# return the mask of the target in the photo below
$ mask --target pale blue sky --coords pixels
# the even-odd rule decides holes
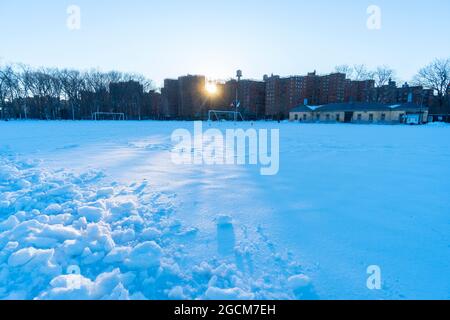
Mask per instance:
[[[233,76],[237,68],[243,69],[245,77],[260,79],[265,74],[273,73],[283,75],[302,74],[315,69],[321,73],[332,71],[335,65],[364,63],[371,67],[382,64],[390,65],[396,69],[400,79],[409,80],[419,68],[437,57],[450,57],[450,0],[409,1],[403,0],[304,0],[111,0],[0,0],[0,57],[3,62],[21,62],[36,66],[52,66],[88,69],[93,67],[143,73],[160,85],[163,79],[189,73],[205,75],[212,78],[225,79]],[[382,9],[382,30],[372,31],[366,27],[368,5],[376,4]],[[71,31],[66,27],[67,7],[73,3],[81,8],[81,31]]]

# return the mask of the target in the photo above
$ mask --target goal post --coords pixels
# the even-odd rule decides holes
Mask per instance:
[[[208,113],[208,121],[236,121],[241,120],[239,121],[244,121],[244,118],[240,112],[231,111],[211,110]]]
[[[103,112],[96,112],[92,114],[92,120],[96,121],[105,120],[117,120],[121,121],[125,120],[125,114],[123,113],[104,112]]]

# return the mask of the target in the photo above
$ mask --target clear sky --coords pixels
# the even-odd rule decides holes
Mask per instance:
[[[224,79],[234,76],[236,68],[243,69],[245,77],[258,79],[270,73],[283,75],[304,74],[315,69],[320,73],[331,72],[337,64],[367,64],[370,68],[384,63],[396,69],[400,80],[409,80],[418,69],[435,58],[450,56],[450,0],[411,1],[405,0],[224,0],[20,0],[0,0],[0,58],[2,62],[22,62],[33,66],[70,67],[85,69],[95,68],[143,73],[160,85],[164,78],[188,74],[203,74],[211,78]],[[66,27],[68,5],[78,5],[81,10],[81,29],[73,32]],[[381,8],[381,30],[369,30],[367,8],[374,4]]]

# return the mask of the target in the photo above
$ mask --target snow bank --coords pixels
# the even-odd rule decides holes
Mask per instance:
[[[291,268],[291,261],[283,262],[268,251],[268,259],[276,262],[277,267],[270,266],[267,274],[249,273],[228,259],[212,256],[210,260],[195,264],[183,248],[183,241],[197,237],[198,229],[194,227],[184,226],[182,222],[171,217],[174,207],[171,198],[153,191],[147,182],[128,186],[115,184],[109,186],[102,183],[103,173],[94,171],[79,175],[64,170],[51,171],[10,158],[0,157],[0,299],[230,299],[293,298],[296,290],[307,280],[300,278],[279,277],[278,270],[271,279],[272,267],[284,271],[292,269],[292,275],[299,268]],[[231,253],[241,260],[252,258],[251,244],[239,245],[230,246]],[[214,221],[227,234],[234,231],[235,222],[230,216],[222,215]],[[285,292],[288,283],[292,286],[291,295]]]
[[[78,214],[83,217],[86,218],[86,221],[91,222],[100,222],[105,214],[103,210],[101,208],[91,207],[89,206],[85,206],[78,209]]]
[[[429,127],[442,128],[446,128],[450,127],[450,124],[449,123],[441,122],[433,122],[429,123],[425,126]]]
[[[311,285],[311,280],[306,276],[302,274],[303,275],[297,275],[293,276],[288,279],[288,283],[292,290],[298,290],[307,287]]]
[[[214,287],[209,287],[205,295],[206,298],[210,300],[250,300],[254,299],[254,295],[252,293],[244,292],[241,288],[222,289]]]

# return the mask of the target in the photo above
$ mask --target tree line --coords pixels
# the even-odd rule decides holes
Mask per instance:
[[[153,87],[153,82],[141,74],[125,73],[116,71],[104,72],[98,70],[82,71],[71,69],[45,68],[34,68],[21,64],[0,65],[0,109],[2,117],[42,119],[50,120],[55,119],[80,119],[98,110],[95,105],[99,103],[96,98],[101,97],[103,92],[108,92],[111,83],[135,81],[141,84],[144,91],[150,91]],[[91,93],[90,110],[85,110],[85,114],[81,114],[82,93]]]
[[[104,72],[98,70],[82,71],[71,69],[45,68],[34,68],[21,64],[0,65],[0,118],[9,118],[40,119],[50,120],[55,119],[83,119],[90,118],[93,112],[105,111],[105,104],[109,106],[113,104],[108,98],[111,84],[133,81],[140,84],[141,92],[148,92],[154,88],[152,81],[140,74],[125,73],[116,71]],[[450,58],[445,59],[437,59],[419,70],[413,80],[413,84],[433,90],[440,106],[444,105],[447,101],[448,88],[450,83]],[[334,71],[344,73],[352,80],[374,80],[377,87],[381,87],[388,84],[390,79],[395,79],[395,70],[387,66],[381,66],[371,71],[364,65],[340,65]],[[114,108],[106,110],[130,114],[141,120],[142,109],[142,101],[134,101],[137,92],[122,93],[121,102],[116,104]],[[122,91],[130,91],[136,87],[130,86],[125,86]]]
[[[414,85],[421,86],[426,89],[430,89],[434,91],[439,105],[442,106],[446,101],[446,97],[448,93],[448,89],[450,84],[450,58],[444,59],[436,59],[426,66],[420,69],[413,79],[412,84]],[[365,64],[357,64],[352,66],[346,65],[340,65],[335,68],[335,72],[345,73],[347,77],[355,81],[370,80],[374,80],[377,87],[387,86],[390,80],[396,80],[396,71],[388,66],[387,65],[379,66],[374,70],[370,70]]]

